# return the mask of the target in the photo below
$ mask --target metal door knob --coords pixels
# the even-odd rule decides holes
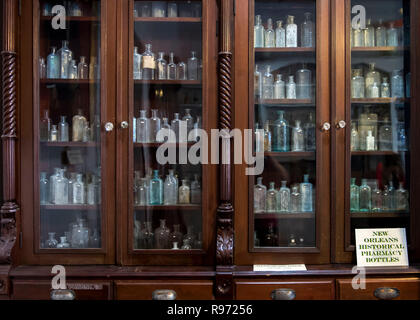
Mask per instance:
[[[339,129],[344,129],[346,126],[346,122],[344,120],[340,120],[336,125],[336,128]]]
[[[331,128],[331,124],[328,122],[326,122],[322,125],[321,130],[324,132],[326,132],[330,130]]]
[[[129,125],[127,121],[123,121],[120,123],[120,127],[123,129],[127,129]]]
[[[391,300],[399,297],[400,295],[400,290],[396,288],[382,287],[381,288],[377,288],[374,292],[374,296],[379,299],[382,300]]]
[[[52,290],[50,294],[51,301],[52,300],[75,300],[76,296],[74,291],[73,290],[65,289],[59,289],[55,290]]]
[[[104,128],[106,132],[110,132],[113,131],[114,127],[113,123],[109,122],[107,122],[106,124],[105,122]]]
[[[271,292],[271,299],[274,300],[293,300],[296,298],[296,294],[295,290],[291,289],[281,288],[283,289],[277,289]]]
[[[155,300],[175,300],[177,295],[176,296],[176,292],[173,290],[161,289],[163,290],[155,290],[152,294],[152,299]]]

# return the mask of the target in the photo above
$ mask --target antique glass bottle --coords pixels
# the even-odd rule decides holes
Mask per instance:
[[[278,245],[278,238],[277,234],[274,233],[274,230],[273,223],[269,223],[267,233],[265,234],[263,242],[265,247],[277,247]]]
[[[58,129],[59,141],[64,142],[70,141],[69,140],[69,126],[67,122],[66,121],[66,116],[60,116],[61,120],[58,126]]]
[[[254,212],[256,213],[265,212],[266,208],[266,196],[267,190],[266,186],[263,185],[262,181],[262,177],[258,177],[257,179],[257,183],[254,187]]]
[[[149,2],[143,1],[141,2],[140,3],[140,13],[141,17],[150,17],[152,16],[152,12],[151,3]]]
[[[181,204],[189,204],[191,203],[190,194],[190,188],[188,185],[188,181],[186,180],[182,180],[182,184],[179,188],[178,198],[178,202]]]
[[[49,202],[49,194],[50,190],[49,181],[47,178],[47,173],[45,172],[40,172],[40,192],[39,190],[40,198],[40,204],[43,205],[48,204]]]
[[[40,58],[39,61],[39,78],[41,79],[45,79],[47,74],[47,70],[45,69],[47,69],[46,65],[45,60],[44,58]]]
[[[389,191],[389,186],[385,184],[382,196],[382,210],[385,211],[390,211],[392,207],[391,198]]]
[[[133,78],[134,80],[138,80],[142,79],[141,74],[141,58],[142,58],[141,54],[139,54],[137,45],[134,47],[133,60]]]
[[[49,232],[48,235],[48,239],[46,241],[46,248],[56,248],[58,244],[58,242],[55,238],[55,232]]]
[[[82,179],[83,179],[83,175],[81,174],[77,174],[76,176],[76,180],[73,184],[72,182],[73,193],[72,191],[73,195],[72,203],[75,204],[85,204],[85,186]]]
[[[357,99],[358,98],[364,98],[365,96],[365,82],[364,78],[362,74],[362,70],[360,69],[353,69],[353,76],[351,82],[351,98]]]
[[[266,66],[266,70],[263,76],[263,99],[273,99],[274,95],[274,80],[273,76],[271,72],[271,67],[272,66],[268,65]]]
[[[167,63],[165,59],[164,58],[164,52],[159,52],[158,55],[159,56],[157,60],[157,79],[160,80],[166,80],[167,78]]]
[[[282,75],[281,74],[277,74],[277,78],[274,84],[274,99],[285,99],[285,83],[282,79]]]
[[[367,98],[371,98],[370,94],[369,94],[371,91],[371,87],[372,87],[374,83],[381,83],[381,76],[379,72],[375,70],[375,63],[369,63],[369,70],[366,75],[365,82],[365,88],[366,96]]]
[[[57,53],[60,59],[60,78],[63,79],[68,79],[69,77],[69,69],[70,63],[73,59],[73,55],[69,48],[68,47],[68,41],[64,40],[63,42],[62,40],[62,47]]]
[[[261,16],[260,15],[256,15],[255,17],[254,36],[254,47],[256,48],[260,48],[264,47],[264,28],[262,24]]]
[[[149,183],[149,193],[150,204],[153,205],[162,205],[163,203],[163,183],[159,176],[159,172],[158,170],[154,170],[153,172],[153,176]]]
[[[170,177],[170,175],[167,175],[167,176],[164,183],[164,205],[173,205],[177,204],[177,199],[176,194],[177,192],[176,185],[174,182]]]
[[[402,211],[406,211],[409,209],[408,194],[407,190],[405,190],[403,186],[404,184],[405,183],[401,182],[399,184],[399,188],[400,189],[396,190],[396,210]]]
[[[367,19],[366,27],[363,31],[364,41],[366,47],[374,47],[375,45],[375,29],[372,25],[370,17],[369,19]]]
[[[287,181],[282,181],[281,184],[282,184],[280,189],[278,193],[278,211],[283,213],[290,212],[290,199],[291,195],[290,194],[290,190],[287,186]]]
[[[370,98],[374,98],[375,99],[380,97],[380,84],[375,82],[374,82],[370,89],[368,93],[368,97]]]
[[[304,13],[305,19],[301,26],[301,46],[304,47],[315,47],[315,28],[314,24],[311,20],[311,13],[309,12]]]
[[[301,202],[301,195],[299,191],[299,187],[297,186],[293,186],[292,189],[291,197],[290,202],[290,206],[291,212],[301,212],[302,207]]]
[[[50,136],[51,126],[51,120],[49,117],[49,110],[44,110],[44,116],[41,120],[40,125],[40,141],[48,141]]]
[[[52,79],[57,79],[61,77],[60,70],[60,64],[61,64],[59,55],[56,52],[56,47],[52,47],[51,49],[51,53],[48,55],[47,60],[47,78]]]
[[[368,134],[366,138],[366,151],[372,151],[376,150],[375,145],[376,145],[375,141],[375,137],[372,135],[372,131],[370,130],[368,130]]]
[[[390,85],[387,77],[384,77],[382,80],[381,88],[380,93],[381,98],[389,98],[391,95]]]
[[[383,121],[383,125],[380,127],[379,132],[379,150],[384,151],[388,151],[393,150],[393,139],[392,126],[390,125],[389,118],[385,117]]]
[[[57,244],[57,248],[62,249],[70,248],[70,244],[67,241],[67,237],[63,236],[65,237],[60,237],[60,243]]]
[[[304,136],[305,144],[305,150],[308,151],[314,152],[316,149],[316,128],[314,116],[312,112],[310,112],[308,122],[305,123],[304,128],[304,132],[305,138]]]
[[[191,250],[192,248],[192,244],[188,239],[184,239],[183,242],[181,249],[184,250]]]
[[[196,56],[196,52],[194,51],[191,52],[191,56],[188,60],[187,67],[188,80],[198,80],[198,60]]]
[[[290,74],[288,83],[286,85],[286,98],[289,99],[296,99],[296,85],[294,81],[294,76]]]
[[[145,51],[142,55],[141,62],[141,71],[142,79],[145,80],[155,80],[156,62],[155,55],[152,51],[152,45],[150,44],[146,44],[145,47]]]
[[[154,236],[155,240],[154,249],[170,249],[170,229],[166,226],[166,222],[165,218],[160,220],[160,225],[155,231]]]
[[[389,181],[389,186],[388,190],[389,194],[388,205],[391,211],[396,209],[396,190],[393,184],[393,181]]]
[[[395,27],[393,22],[390,22],[389,27],[387,30],[387,46],[398,46],[399,44],[399,30],[396,28]]]
[[[97,175],[91,175],[91,182],[88,184],[87,189],[87,203],[90,205],[95,205],[100,204],[100,200],[101,190]]]
[[[169,58],[169,62],[167,66],[167,79],[170,80],[176,80],[177,76],[177,66],[174,62],[174,54],[175,53],[171,52]]]
[[[180,230],[180,225],[178,224],[174,224],[176,225],[173,225],[174,230],[173,231],[170,235],[170,244],[172,244],[171,247],[173,247],[173,243],[176,242],[179,244],[182,243],[183,239],[183,234]]]
[[[178,63],[177,68],[177,80],[187,80],[187,65],[183,62],[182,61]]]
[[[56,187],[56,183],[58,178],[60,174],[60,168],[54,168],[54,174],[51,175],[49,179],[49,185],[50,191],[49,189],[50,198],[50,202],[55,204],[56,202],[56,191],[57,191]]]
[[[367,151],[367,142],[368,130],[372,131],[372,134],[374,138],[375,145],[374,150],[377,150],[377,139],[376,139],[378,132],[378,114],[370,111],[370,109],[367,105],[362,113],[360,114],[359,119],[359,129],[358,127],[359,135],[359,147],[361,151]]]
[[[362,182],[360,187],[359,206],[359,211],[362,212],[370,212],[371,210],[371,188],[369,187],[367,183],[367,179],[362,179]]]
[[[185,114],[182,119],[182,120],[186,122],[187,126],[187,133],[188,133],[193,129],[194,125],[194,120],[192,116],[191,115],[191,109],[187,109],[189,108],[185,109]]]
[[[350,211],[353,212],[358,212],[360,209],[359,202],[360,204],[360,187],[356,185],[356,178],[351,178],[350,193]]]
[[[407,137],[405,133],[404,123],[403,123],[399,125],[398,134],[398,151],[408,151]]]
[[[301,126],[301,122],[300,120],[296,120],[295,125],[292,130],[292,151],[295,152],[300,152],[305,151],[304,134],[304,132]]]
[[[167,11],[168,17],[178,17],[178,6],[176,2],[169,2]]]
[[[262,97],[262,95],[263,89],[262,91],[263,81],[262,76],[260,70],[259,72],[258,64],[255,65],[254,80],[254,95],[257,97]]]
[[[264,44],[266,48],[271,48],[275,47],[275,30],[274,32],[272,20],[270,17],[267,21],[267,28],[265,29],[264,36]]]
[[[379,47],[385,46],[387,45],[386,40],[386,29],[383,24],[383,20],[381,18],[378,23],[378,25],[375,30],[376,46]]]
[[[257,153],[264,152],[264,130],[260,128],[259,123],[256,123],[255,128],[255,133],[254,131],[255,139],[255,152]]]
[[[277,27],[275,31],[275,43],[276,47],[286,47],[286,32],[284,28],[283,27],[283,22],[284,21],[281,20],[277,21]]]
[[[83,115],[82,109],[78,109],[78,114],[73,117],[72,122],[72,141],[78,142],[82,142],[83,140],[83,135],[87,120],[86,119]]]
[[[55,194],[54,203],[57,204],[67,204],[68,202],[68,179],[64,176],[65,170],[60,168],[59,175],[54,185],[55,189]]]
[[[287,152],[290,150],[289,147],[289,140],[290,142],[289,133],[288,123],[287,121],[284,117],[284,111],[278,111],[277,110],[278,118],[274,123],[272,127],[272,150],[275,152]]]
[[[174,113],[174,118],[171,123],[171,128],[175,134],[177,142],[178,140],[179,142],[180,134],[179,135],[180,124],[179,113]]]
[[[174,169],[170,169],[168,170],[169,174],[169,175],[176,187],[177,192],[176,193],[176,201],[178,201],[178,196],[179,182],[177,176],[176,174],[175,176],[175,172]]]
[[[365,45],[364,41],[363,30],[360,25],[360,23],[358,23],[356,27],[357,28],[353,28],[353,38],[352,36],[353,42],[353,47],[364,47]]]
[[[311,97],[311,83],[312,79],[311,72],[309,69],[307,69],[305,64],[303,64],[303,68],[296,71],[296,95],[298,99],[310,99]]]
[[[138,205],[143,206],[149,205],[150,201],[149,200],[149,189],[148,182],[146,178],[142,178],[141,177],[140,182],[137,192],[138,192]]]
[[[268,212],[272,213],[277,211],[277,204],[278,192],[275,188],[275,183],[270,181],[269,188],[267,191],[266,198],[266,212]]]
[[[185,240],[191,245],[193,244],[196,238],[196,237],[194,233],[194,226],[192,225],[188,225],[187,228],[187,232],[184,236],[183,238],[184,242]]]
[[[375,185],[371,195],[372,199],[372,212],[380,212],[382,209],[382,193],[378,186],[378,181],[375,181]]]
[[[150,142],[150,122],[148,118],[146,116],[146,110],[140,110],[140,116],[136,121],[136,135],[137,135],[136,139],[138,143],[145,143]]]
[[[404,98],[404,78],[401,74],[401,70],[395,70],[392,72],[391,83],[391,96],[394,98]]]
[[[191,186],[191,203],[194,204],[200,204],[201,202],[201,187],[200,183],[198,179],[198,175],[196,173],[194,176],[194,181],[192,181]]]
[[[166,17],[167,3],[164,1],[153,1],[152,4],[152,16],[155,17]]]
[[[89,75],[89,67],[87,63],[86,62],[86,57],[82,56],[80,57],[80,61],[77,68],[78,72],[77,78],[80,79],[88,79]]]
[[[52,125],[52,127],[50,131],[50,134],[49,141],[54,142],[55,142],[59,141],[58,136],[58,132],[57,125]]]
[[[302,208],[302,212],[311,212],[313,211],[312,190],[312,185],[309,181],[309,175],[304,175],[304,182],[300,184],[301,200]]]
[[[70,173],[69,182],[69,186],[68,188],[69,192],[68,197],[68,202],[69,204],[73,204],[73,186],[76,181],[76,179],[77,173],[73,172]]]
[[[158,116],[158,110],[156,109],[152,109],[152,116],[149,120],[149,134],[150,142],[154,142],[158,141],[156,139],[157,134],[161,128],[161,120]]]
[[[269,121],[266,121],[264,128],[264,151],[267,152],[271,152],[272,150],[272,138],[271,134]]]
[[[356,151],[360,150],[359,145],[359,134],[358,132],[356,123],[353,121],[352,120],[351,129],[351,151]]]
[[[297,26],[294,22],[294,16],[289,15],[287,18],[286,33],[286,47],[297,47]]]

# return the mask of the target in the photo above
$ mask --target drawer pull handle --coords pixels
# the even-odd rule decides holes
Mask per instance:
[[[384,300],[391,300],[396,298],[399,297],[400,294],[400,290],[396,288],[383,287],[381,288],[377,288],[374,292],[374,296],[379,299]]]
[[[173,290],[155,290],[152,295],[152,299],[155,300],[175,300],[176,298],[176,292]]]
[[[294,300],[296,297],[296,292],[292,289],[277,289],[272,291],[271,296],[272,300]]]
[[[67,290],[60,289],[58,290],[52,290],[50,296],[51,300],[75,300],[76,296],[74,291],[66,289]]]

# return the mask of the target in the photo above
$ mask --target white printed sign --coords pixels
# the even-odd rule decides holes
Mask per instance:
[[[406,232],[405,228],[385,228],[381,229],[355,229],[357,266],[362,267],[372,266],[376,267],[383,266],[409,266],[407,249]]]
[[[303,264],[296,264],[292,265],[253,265],[253,271],[261,271],[266,272],[270,271],[274,272],[293,271],[305,271],[307,270],[305,265]]]

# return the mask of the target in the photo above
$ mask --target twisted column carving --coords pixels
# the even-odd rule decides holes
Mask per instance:
[[[2,71],[3,89],[2,93],[3,101],[3,131],[2,138],[16,138],[16,73],[16,54],[13,52],[4,51],[0,54],[2,55],[2,59],[3,73]]]

